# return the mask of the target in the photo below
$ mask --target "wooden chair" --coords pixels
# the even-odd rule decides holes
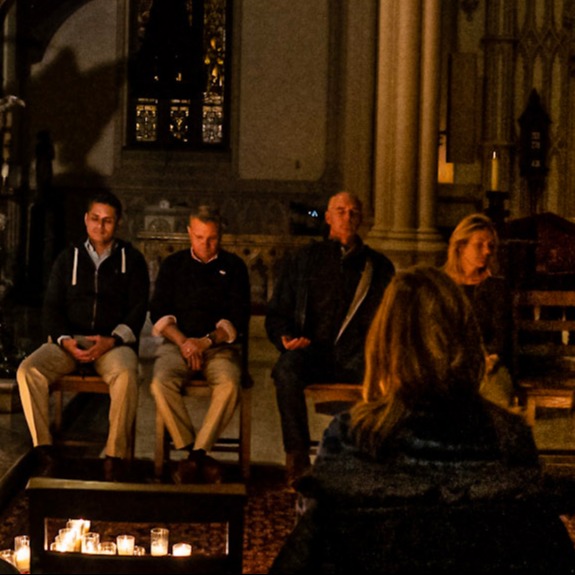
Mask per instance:
[[[242,573],[244,514],[247,495],[244,484],[196,485],[183,485],[119,483],[43,478],[31,478],[26,488],[29,504],[29,531],[31,546],[31,573],[112,573],[116,574],[131,573]],[[158,525],[207,523],[224,524],[226,543],[223,552],[207,555],[195,553],[190,557],[151,556],[148,548],[145,556],[101,555],[50,551],[52,520],[65,520],[69,518],[84,518],[94,522],[122,523],[122,530],[126,523]]]
[[[86,393],[109,394],[109,387],[103,379],[98,375],[94,373],[73,373],[64,376],[57,380],[51,385],[50,390],[55,399],[54,410],[54,418],[52,424],[52,429],[55,443],[62,445],[75,446],[86,446],[95,445],[100,443],[88,434],[85,438],[79,439],[75,439],[66,437],[62,430],[64,403],[64,393]],[[128,458],[133,460],[135,449],[136,420],[134,420],[131,433],[129,454]]]
[[[305,396],[313,402],[316,413],[326,415],[333,415],[349,407],[361,399],[361,392],[362,388],[361,384],[330,382],[324,382],[320,383],[313,383],[305,388]],[[311,446],[311,453],[315,454],[319,445],[319,441],[312,439]]]
[[[513,377],[521,400],[526,406],[525,416],[528,423],[534,425],[537,407],[558,408],[572,410],[574,406],[575,380],[575,291],[560,291],[532,290],[515,292],[513,299]]]
[[[239,431],[237,437],[219,437],[212,450],[216,452],[226,452],[237,453],[241,472],[243,479],[248,481],[250,474],[252,393],[253,381],[248,369],[248,341],[247,336],[242,339],[242,373],[239,406]],[[171,447],[169,435],[160,412],[156,409],[155,454],[155,476],[159,479],[163,476],[165,467],[168,462]],[[206,380],[202,377],[195,374],[193,378],[187,380],[182,388],[182,395],[186,397],[203,398],[211,396],[211,390]]]

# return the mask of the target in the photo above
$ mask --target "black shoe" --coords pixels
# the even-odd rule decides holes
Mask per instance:
[[[33,450],[33,467],[32,476],[43,477],[55,477],[58,460],[55,448],[51,445],[41,445],[35,447]]]
[[[201,475],[204,482],[211,484],[217,484],[222,483],[222,465],[218,461],[211,457],[206,454],[201,461],[200,464]]]
[[[104,480],[110,482],[126,482],[128,478],[128,466],[126,460],[118,457],[106,456],[103,464],[104,476]]]
[[[172,472],[172,479],[175,484],[187,484],[198,483],[200,476],[200,468],[197,460],[189,459],[185,459],[178,462],[176,469]]]

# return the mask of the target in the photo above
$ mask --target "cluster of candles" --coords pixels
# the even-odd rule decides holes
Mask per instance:
[[[15,537],[14,542],[14,549],[5,549],[0,551],[0,559],[4,560],[14,565],[22,573],[30,573],[30,540],[28,535],[20,535]]]
[[[50,545],[50,550],[60,552],[78,552],[90,554],[119,555],[134,555],[139,556],[146,555],[146,549],[142,546],[136,545],[135,536],[127,534],[118,535],[115,541],[100,541],[99,533],[90,531],[90,521],[82,519],[71,519],[66,523],[66,527],[59,530],[58,534]],[[163,556],[168,555],[169,543],[169,529],[157,527],[150,530],[150,555],[155,556]],[[185,543],[177,543],[172,546],[172,556],[190,556],[192,552],[192,545]]]

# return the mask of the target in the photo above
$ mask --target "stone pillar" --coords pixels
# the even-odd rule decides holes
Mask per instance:
[[[389,255],[399,267],[430,259],[435,263],[438,255],[444,253],[445,247],[435,227],[439,98],[440,38],[440,0],[380,0],[379,27],[379,52],[377,76],[374,185],[374,225],[368,236],[369,243]]]

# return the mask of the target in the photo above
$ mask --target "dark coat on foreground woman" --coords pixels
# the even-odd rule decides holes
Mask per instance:
[[[270,573],[389,573],[400,574],[440,573],[467,574],[518,573],[575,574],[575,553],[573,544],[557,512],[544,496],[542,475],[531,431],[521,418],[479,398],[469,400],[425,406],[408,412],[374,458],[359,449],[349,435],[349,412],[338,415],[325,431],[320,452],[312,469],[298,484],[301,517],[273,564]]]

